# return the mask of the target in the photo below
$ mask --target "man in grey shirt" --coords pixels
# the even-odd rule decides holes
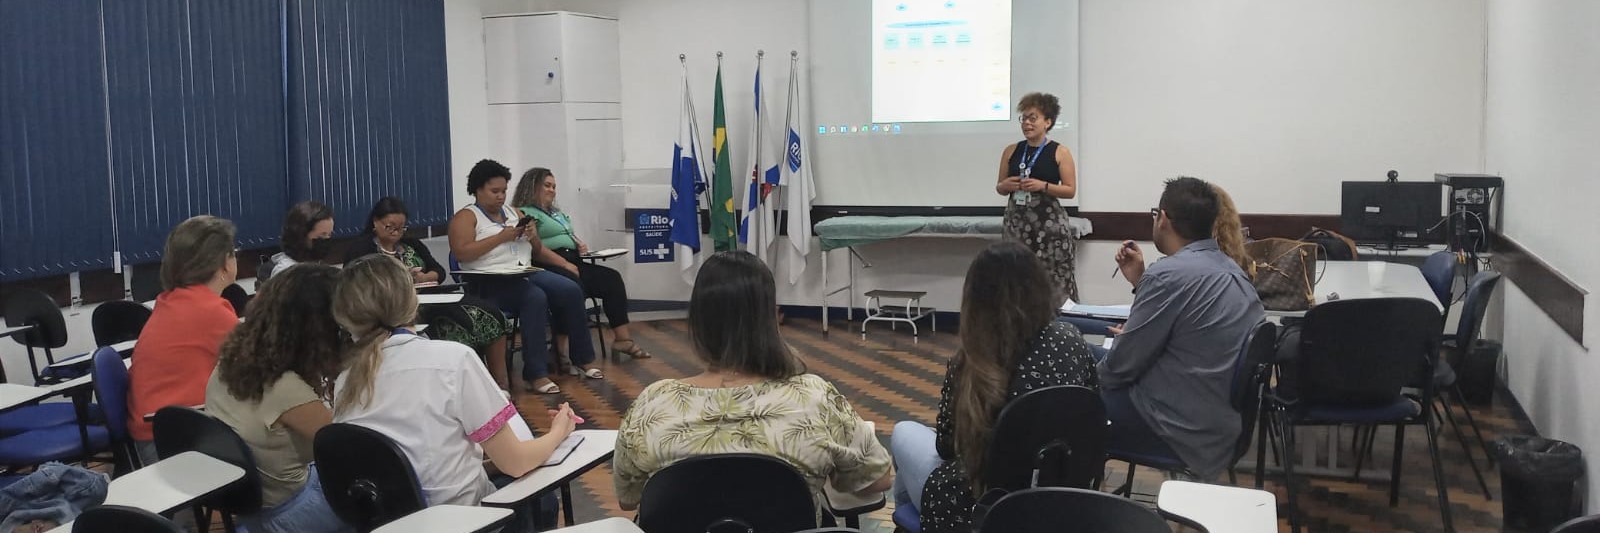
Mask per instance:
[[[1247,331],[1264,319],[1264,311],[1254,287],[1236,263],[1222,252],[1211,234],[1218,212],[1218,196],[1209,184],[1196,178],[1184,177],[1168,180],[1158,208],[1152,209],[1154,244],[1166,256],[1146,269],[1142,251],[1130,240],[1115,255],[1122,274],[1135,285],[1135,299],[1125,326],[1111,329],[1116,336],[1113,346],[1097,367],[1110,422],[1109,449],[1129,454],[1180,458],[1192,473],[1209,480],[1228,468],[1241,423],[1230,403],[1234,366]]]

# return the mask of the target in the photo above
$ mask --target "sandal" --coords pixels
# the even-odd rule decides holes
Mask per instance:
[[[582,376],[591,379],[604,379],[604,374],[599,368],[583,368],[575,365],[569,368],[569,375]]]
[[[555,394],[559,394],[561,391],[557,384],[547,378],[542,378],[544,385],[536,385],[537,382],[527,384],[525,388],[530,392],[535,392],[548,395]]]
[[[622,356],[626,355],[632,359],[646,359],[654,357],[638,345],[636,341],[630,339],[615,341],[610,349],[612,356]],[[620,348],[625,342],[628,349]]]

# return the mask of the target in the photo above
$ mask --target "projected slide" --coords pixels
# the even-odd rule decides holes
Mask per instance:
[[[1011,77],[1011,0],[873,0],[872,58],[872,122],[943,122],[1008,120]]]

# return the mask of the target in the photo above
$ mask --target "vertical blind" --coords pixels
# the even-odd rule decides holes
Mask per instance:
[[[114,247],[111,224],[107,221],[109,202],[105,104],[99,4],[96,0],[26,1],[0,1],[0,279],[35,277],[110,266]]]
[[[437,0],[289,0],[287,30],[289,105],[289,196],[316,199],[335,208],[338,234],[359,232],[373,203],[382,196],[398,196],[408,204],[411,225],[445,223],[450,213],[448,197],[450,177],[448,103],[442,3]]]
[[[186,217],[209,213],[235,221],[243,248],[275,244],[283,214],[293,202],[316,198],[336,207],[342,234],[354,233],[373,202],[383,195],[401,196],[411,206],[413,224],[442,224],[449,216],[448,97],[442,0],[0,0],[0,281],[111,267],[115,252],[128,264],[157,261],[169,230]]]
[[[237,225],[239,246],[250,247],[275,243],[286,203],[284,144],[284,103],[281,10],[278,0],[181,1],[161,0],[117,0],[105,2],[105,31],[110,111],[112,168],[118,241],[124,259],[136,263],[159,259],[167,233],[182,220],[199,213],[228,218]]]

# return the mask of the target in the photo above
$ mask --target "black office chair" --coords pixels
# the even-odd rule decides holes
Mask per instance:
[[[228,301],[235,311],[237,317],[241,317],[245,316],[247,306],[252,298],[243,288],[235,283],[223,289],[221,296]]]
[[[1131,500],[1093,490],[1057,487],[1029,489],[1009,494],[997,501],[977,519],[977,533],[1057,533],[1063,531],[1078,533],[1169,533],[1173,530],[1159,514]]]
[[[393,440],[374,430],[353,424],[335,423],[326,426],[317,432],[313,443],[316,466],[326,500],[339,518],[362,532],[367,532],[426,507],[426,501],[412,464],[401,449]]]
[[[1296,377],[1293,391],[1287,390],[1281,378],[1277,389],[1267,396],[1276,427],[1280,429],[1285,453],[1283,463],[1291,529],[1299,531],[1297,490],[1294,469],[1295,445],[1294,426],[1335,425],[1394,425],[1396,433],[1390,492],[1390,506],[1398,504],[1398,484],[1406,425],[1424,424],[1444,529],[1454,530],[1437,444],[1435,420],[1418,407],[1432,404],[1435,392],[1431,380],[1421,379],[1420,398],[1415,399],[1402,395],[1402,389],[1431,373],[1438,354],[1440,313],[1435,303],[1416,298],[1377,298],[1332,301],[1318,305],[1307,313],[1301,334],[1299,358],[1284,363]]]
[[[71,531],[75,533],[184,533],[185,530],[167,518],[143,509],[116,505],[101,505],[86,510],[73,521]]]
[[[819,527],[817,504],[804,478],[785,462],[771,456],[752,454],[717,454],[687,458],[662,469],[648,479],[641,495],[637,522],[640,528],[651,533],[721,533],[726,532],[787,533]]]
[[[4,315],[6,324],[12,326],[32,325],[33,329],[25,333],[10,337],[16,342],[25,346],[28,355],[27,359],[35,382],[52,384],[78,377],[87,372],[88,358],[84,356],[82,368],[42,368],[35,353],[35,348],[42,349],[46,366],[56,363],[53,351],[66,345],[68,336],[63,315],[53,299],[43,292],[28,288],[21,288],[10,292],[5,298]]]
[[[1549,532],[1551,533],[1600,533],[1600,514],[1587,516],[1573,519],[1557,526]]]
[[[152,313],[151,309],[140,303],[126,300],[116,300],[102,303],[96,307],[91,317],[91,328],[97,346],[108,346],[123,342],[137,339]]]
[[[1096,391],[1080,386],[1053,386],[1030,391],[1009,402],[997,417],[985,459],[984,484],[992,490],[1013,491],[1036,487],[1060,487],[1091,488],[1097,485],[1104,472],[1107,420],[1102,399]]]
[[[168,406],[157,411],[153,420],[154,441],[159,458],[164,459],[189,451],[196,451],[241,468],[245,474],[240,480],[199,500],[196,506],[221,512],[224,527],[228,531],[234,531],[233,514],[250,515],[260,512],[263,498],[260,475],[249,447],[230,426],[200,410],[181,406]],[[196,517],[202,531],[208,530],[210,513],[197,508]]]

